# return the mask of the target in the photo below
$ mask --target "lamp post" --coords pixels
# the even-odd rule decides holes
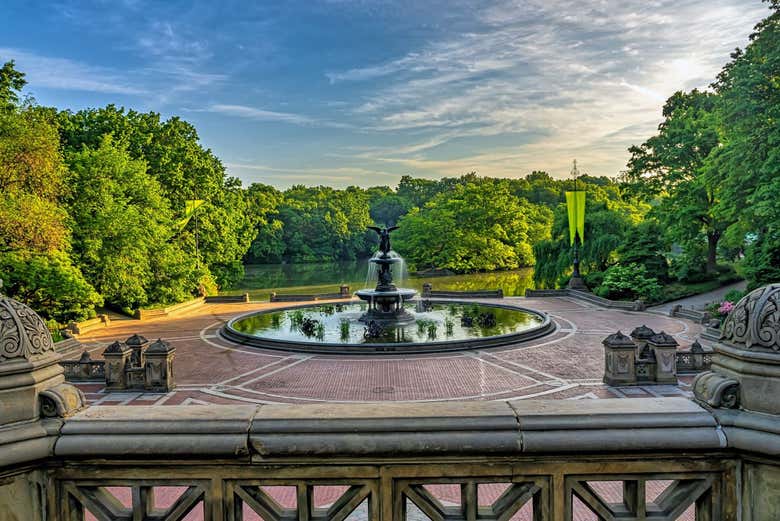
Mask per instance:
[[[573,272],[567,287],[574,290],[589,291],[583,280],[580,273],[580,250],[584,237],[585,194],[585,192],[578,189],[577,180],[579,173],[575,159],[574,161],[572,171],[574,179],[574,191],[569,191],[565,193],[566,197],[569,221],[570,239],[570,245],[572,246],[573,260]]]

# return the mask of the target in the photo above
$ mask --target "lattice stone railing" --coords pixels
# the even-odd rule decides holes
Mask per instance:
[[[687,399],[661,399],[574,401],[467,402],[444,404],[382,404],[142,407],[93,407],[63,421],[54,446],[54,457],[44,467],[49,520],[195,521],[456,520],[577,521],[591,520],[638,521],[736,521],[738,457],[727,451],[725,440],[712,415]]]
[[[55,473],[60,508],[54,519],[141,520],[179,521],[196,519],[238,521],[401,519],[462,520],[518,520],[537,521],[558,519],[651,520],[701,520],[732,519],[736,499],[726,483],[733,477],[733,462],[657,459],[650,465],[635,461],[609,458],[601,462],[574,461],[574,467],[583,473],[568,474],[559,462],[463,462],[366,465],[286,466],[275,465],[253,468],[195,466],[157,469],[130,469],[125,467],[100,469],[100,480],[90,471],[71,469]],[[179,477],[174,479],[142,477],[161,474],[163,470]],[[613,469],[621,467],[628,473],[619,474],[604,472],[604,464]],[[517,473],[527,466],[529,475]]]

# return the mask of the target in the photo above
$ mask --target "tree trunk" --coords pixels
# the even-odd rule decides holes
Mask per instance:
[[[707,232],[708,246],[706,272],[709,273],[715,273],[717,270],[717,246],[720,236],[720,232]]]

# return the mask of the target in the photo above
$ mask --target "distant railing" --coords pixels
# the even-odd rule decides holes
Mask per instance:
[[[305,294],[279,294],[273,291],[270,295],[270,302],[291,302],[314,301],[321,300],[344,299],[348,299],[352,298],[349,285],[341,285],[338,293]]]
[[[677,305],[673,306],[669,313],[669,317],[681,317],[702,324],[708,323],[712,318],[711,314],[706,311],[701,311],[690,308],[686,308],[678,303]]]
[[[150,309],[138,309],[135,313],[135,319],[144,320],[155,318],[166,317],[188,311],[201,306],[206,302],[203,296],[180,303],[171,305],[166,307]]]
[[[468,291],[450,291],[452,290],[437,291],[433,290],[431,283],[424,283],[421,296],[424,298],[504,298],[503,289],[498,289],[492,290],[488,289]]]
[[[71,334],[83,334],[95,329],[108,327],[110,323],[110,317],[106,314],[100,314],[94,318],[79,322],[72,322],[67,325],[66,328]]]
[[[94,382],[105,381],[105,360],[92,360],[89,352],[84,351],[78,360],[61,360],[60,363],[64,369],[64,375],[66,380],[72,382]]]
[[[602,307],[614,309],[620,309],[634,311],[641,311],[645,309],[645,304],[642,300],[628,301],[617,301],[604,298],[588,292],[571,289],[547,289],[541,290],[527,289],[524,295],[528,298],[541,297],[573,297]]]
[[[205,303],[250,303],[250,297],[249,293],[244,293],[240,295],[225,295],[205,296]]]

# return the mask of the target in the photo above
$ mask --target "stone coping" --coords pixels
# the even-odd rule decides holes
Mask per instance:
[[[251,462],[282,460],[286,458],[437,456],[482,455],[520,455],[524,453],[621,453],[663,451],[711,451],[727,448],[726,441],[714,417],[703,408],[684,398],[660,398],[656,399],[610,399],[580,402],[533,400],[506,402],[460,402],[416,404],[386,403],[229,406],[194,406],[148,407],[94,406],[65,420],[56,437],[53,455],[60,458],[138,458],[175,456],[194,459],[217,458]]]
[[[610,454],[642,457],[651,453],[708,454],[736,449],[739,453],[780,456],[780,426],[776,417],[742,411],[708,410],[685,398],[606,399],[589,401],[531,400],[485,402],[320,404],[291,405],[130,407],[116,406],[93,406],[68,418],[13,424],[0,428],[0,470],[40,463],[48,458],[82,460],[108,459],[133,461],[174,457],[184,460],[207,460],[244,464],[295,461],[326,461],[330,458],[374,458],[379,461],[413,457],[509,457],[578,454]]]

